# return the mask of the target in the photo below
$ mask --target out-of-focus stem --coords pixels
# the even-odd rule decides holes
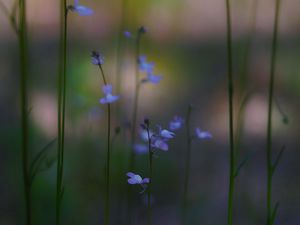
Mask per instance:
[[[152,188],[153,170],[153,153],[151,147],[151,138],[150,134],[149,125],[147,128],[148,142],[149,160],[149,179],[150,179],[148,187],[148,200],[147,205],[148,209],[147,216],[147,225],[151,225],[152,214],[151,203],[151,194]]]
[[[106,185],[105,190],[106,190],[105,197],[105,204],[104,221],[104,225],[109,225],[110,217],[110,157],[111,153],[110,149],[111,145],[110,139],[111,129],[111,109],[110,104],[107,104],[107,146],[106,165],[106,172],[105,181]],[[102,77],[104,85],[107,85],[107,83],[103,69],[101,65],[102,64],[98,64]]]
[[[31,186],[29,170],[29,166],[28,137],[28,126],[27,105],[28,107],[27,100],[27,83],[28,79],[27,56],[27,35],[26,12],[26,0],[19,0],[19,34],[20,62],[20,71],[21,69],[20,78],[20,82],[21,112],[22,146],[22,164],[23,176],[25,199],[26,223],[28,225],[32,225],[31,210]]]
[[[186,139],[187,143],[186,152],[185,171],[184,181],[183,200],[183,204],[182,211],[183,209],[182,216],[182,223],[183,225],[186,224],[187,216],[187,203],[189,184],[189,178],[190,164],[191,150],[192,138],[190,132],[190,120],[191,110],[191,106],[189,106],[188,109],[186,117]]]
[[[58,95],[57,93],[58,99],[58,139],[57,162],[57,175],[56,198],[56,225],[61,225],[61,207],[64,188],[63,190],[63,177],[64,155],[64,151],[65,129],[65,116],[66,98],[67,76],[67,21],[68,13],[66,0],[62,0],[60,6],[61,14],[60,47],[60,57],[58,77]]]
[[[227,73],[228,77],[228,93],[229,115],[229,134],[230,156],[230,161],[229,180],[228,203],[228,208],[227,223],[228,225],[232,225],[233,215],[233,201],[234,187],[234,183],[235,177],[234,179],[235,171],[235,161],[234,138],[234,130],[233,117],[234,119],[233,110],[233,73],[232,52],[232,48],[231,25],[231,19],[230,4],[230,0],[226,0],[226,6],[227,28],[227,51],[228,69]]]
[[[280,5],[280,0],[276,0],[275,13],[273,32],[272,49],[270,67],[269,93],[268,100],[268,111],[267,134],[267,140],[266,155],[267,177],[267,196],[266,203],[267,213],[267,217],[266,224],[268,225],[272,225],[272,179],[273,175],[272,152],[272,110],[273,104],[274,86],[276,63],[277,52],[278,32],[279,13]]]

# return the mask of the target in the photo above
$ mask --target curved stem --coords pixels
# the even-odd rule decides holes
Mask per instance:
[[[190,166],[191,148],[192,140],[190,132],[190,122],[191,108],[189,105],[186,118],[186,133],[187,147],[186,151],[185,172],[184,181],[183,200],[183,206],[182,211],[183,209],[182,219],[182,223],[183,225],[186,223],[187,213],[187,203],[189,184],[189,176]]]
[[[235,177],[234,179],[235,169],[235,160],[234,139],[233,108],[233,73],[232,52],[232,48],[231,25],[231,19],[230,4],[230,0],[226,0],[226,5],[227,27],[227,49],[228,71],[228,93],[229,115],[229,134],[230,156],[230,163],[229,180],[228,203],[228,208],[227,223],[228,225],[232,225],[233,215],[233,201],[234,187],[234,183]]]
[[[11,14],[8,9],[2,1],[0,0],[0,8],[9,21],[15,33],[18,35],[19,31],[17,26],[15,17],[14,13],[14,9],[13,9]],[[15,4],[13,8],[16,7]]]
[[[19,36],[20,58],[20,67],[21,71],[20,76],[20,83],[21,105],[21,118],[22,140],[22,163],[23,177],[25,197],[26,222],[27,225],[32,225],[31,212],[31,185],[29,171],[29,160],[28,155],[29,157],[28,146],[28,128],[27,105],[27,82],[28,78],[27,59],[27,38],[26,15],[26,0],[19,0],[19,19],[20,29]]]
[[[274,89],[275,71],[277,51],[278,33],[279,10],[280,8],[280,0],[276,0],[276,4],[274,24],[273,30],[272,51],[270,67],[269,93],[268,102],[268,111],[267,134],[267,142],[266,155],[267,177],[267,201],[266,205],[267,209],[267,222],[266,220],[267,225],[272,225],[272,201],[271,197],[272,191],[272,177],[273,173],[272,156],[272,113],[273,101]]]

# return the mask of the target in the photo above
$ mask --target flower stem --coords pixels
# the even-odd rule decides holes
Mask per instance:
[[[110,157],[111,153],[110,148],[111,147],[110,145],[111,123],[111,109],[110,104],[107,104],[107,146],[106,165],[106,175],[105,180],[106,184],[105,191],[106,189],[105,202],[104,222],[104,225],[109,225],[110,217]],[[101,64],[98,64],[102,76],[103,82],[106,86],[107,84],[104,72],[102,67]]]
[[[185,168],[184,185],[183,196],[182,219],[182,223],[183,225],[186,223],[187,213],[187,201],[189,185],[189,177],[190,165],[191,147],[192,140],[190,132],[190,120],[191,110],[191,106],[189,106],[188,109],[186,117],[186,136],[187,144],[186,155]]]
[[[148,142],[149,160],[149,179],[150,179],[148,187],[148,200],[147,205],[148,209],[147,216],[147,225],[151,225],[152,210],[151,209],[151,191],[152,187],[153,169],[153,152],[151,148],[151,138],[150,134],[149,127],[147,127]]]
[[[27,98],[27,81],[28,77],[27,62],[27,38],[26,15],[26,0],[19,0],[19,36],[20,58],[20,66],[21,70],[20,77],[20,83],[21,105],[21,118],[22,140],[22,165],[24,186],[25,198],[26,222],[27,225],[32,225],[31,213],[32,209],[31,202],[31,186],[29,170],[29,161],[28,156],[29,158],[28,145],[28,131]]]
[[[270,68],[269,92],[268,103],[268,110],[267,133],[267,143],[266,154],[267,176],[267,198],[266,202],[267,212],[267,222],[266,220],[267,225],[272,225],[273,221],[272,220],[272,180],[274,169],[273,171],[272,156],[272,112],[273,102],[274,88],[275,72],[277,52],[278,32],[279,11],[280,7],[280,0],[276,0],[275,16],[274,23],[273,31],[272,50]]]
[[[228,71],[228,93],[229,115],[229,134],[230,156],[230,163],[229,180],[228,203],[228,212],[227,219],[228,219],[227,223],[228,225],[232,225],[233,215],[233,201],[235,174],[235,158],[234,139],[233,108],[233,73],[232,52],[232,48],[231,25],[231,21],[230,4],[230,0],[226,0],[226,5],[227,27],[227,49]]]
[[[67,19],[68,13],[66,0],[62,0],[61,3],[61,19],[60,54],[60,59],[58,77],[58,141],[57,164],[57,175],[56,198],[56,225],[60,225],[61,215],[61,207],[62,199],[64,191],[63,186],[63,174],[64,156],[65,124],[65,118],[66,96],[67,74]]]

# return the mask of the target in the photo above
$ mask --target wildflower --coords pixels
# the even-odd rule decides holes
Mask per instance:
[[[88,16],[93,14],[93,10],[87,7],[80,5],[79,4],[79,0],[74,0],[74,5],[69,5],[67,9],[72,10],[70,11],[76,12],[81,16]]]
[[[102,98],[98,101],[102,104],[109,104],[114,102],[118,100],[119,98],[119,96],[116,96],[112,95],[112,85],[108,84],[102,87],[103,92],[105,95],[106,96]]]
[[[145,142],[148,142],[149,141],[148,134],[147,130],[144,130],[144,129],[140,131],[140,135],[141,139]],[[150,139],[151,137],[154,133],[150,130],[149,129],[149,133]]]
[[[184,120],[183,118],[178,116],[174,116],[172,120],[170,121],[169,125],[169,129],[173,131],[180,129],[183,126]]]
[[[162,129],[161,126],[158,125],[158,127],[157,125],[159,133],[158,135],[159,137],[167,139],[171,139],[174,138],[175,134],[175,133],[170,131],[166,129]]]
[[[150,74],[154,73],[153,72],[154,66],[155,64],[152,62],[149,63],[145,60],[147,59],[146,56],[142,55],[144,56],[140,56],[138,59],[139,68],[141,72],[146,72]]]
[[[195,130],[196,136],[197,138],[202,139],[210,139],[212,138],[212,134],[211,133],[207,131],[203,131],[199,128],[196,128]]]
[[[148,146],[144,144],[135,144],[133,148],[134,148],[134,151],[139,154],[143,154],[148,153]]]
[[[147,29],[143,26],[142,26],[138,28],[138,34],[145,34],[147,31]]]
[[[127,38],[132,38],[133,37],[132,33],[128,31],[124,31],[124,36]]]
[[[91,57],[92,59],[92,64],[97,65],[102,65],[104,63],[104,59],[103,56],[96,51],[92,51]]]
[[[167,139],[164,139],[160,137],[153,137],[151,141],[152,142],[151,145],[153,148],[159,149],[164,151],[168,151],[168,148]]]
[[[162,77],[161,75],[155,75],[151,73],[147,73],[147,79],[144,80],[147,81],[148,81],[154,84],[157,84],[161,81]]]
[[[142,179],[142,177],[140,175],[132,173],[133,172],[128,172],[126,175],[129,177],[128,182],[128,183],[133,185],[136,184],[142,185],[147,184],[151,181],[149,180],[151,179],[147,178]]]

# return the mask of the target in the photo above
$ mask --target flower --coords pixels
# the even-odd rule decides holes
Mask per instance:
[[[148,153],[148,146],[144,144],[135,144],[133,148],[134,148],[134,151],[138,154],[143,154]]]
[[[91,56],[92,60],[92,64],[97,65],[102,65],[104,62],[104,57],[96,51],[92,51]]]
[[[144,142],[148,142],[149,138],[148,139],[148,134],[147,130],[144,130],[144,129],[140,131],[140,136],[141,138]],[[151,137],[154,133],[150,130],[149,129],[149,133],[150,139]]]
[[[152,147],[155,148],[165,151],[168,151],[168,147],[167,140],[160,137],[153,137],[151,140],[152,143],[151,144]]]
[[[169,129],[173,131],[180,129],[183,125],[184,123],[184,119],[182,117],[178,116],[174,116],[172,120],[170,121],[169,125]]]
[[[105,95],[106,96],[102,98],[98,101],[102,104],[109,104],[114,102],[118,100],[119,98],[119,96],[116,96],[112,95],[112,86],[111,84],[107,84],[102,87],[102,90]]]
[[[124,36],[127,38],[132,38],[133,37],[131,32],[127,31],[124,31]]]
[[[79,4],[79,0],[74,0],[74,5],[72,5],[68,6],[68,9],[74,12],[76,12],[81,16],[88,16],[93,14],[93,10],[87,7],[80,5]]]
[[[148,63],[146,60],[146,56],[142,55],[144,56],[140,56],[138,59],[139,68],[141,72],[146,72],[152,74],[154,67],[155,64],[152,62]]]
[[[129,178],[128,179],[128,183],[133,185],[136,184],[142,185],[147,184],[151,181],[149,180],[151,179],[147,178],[142,179],[142,177],[140,175],[132,173],[133,172],[129,172],[126,174]]]
[[[213,137],[211,133],[207,131],[203,131],[199,128],[196,128],[195,130],[196,136],[197,138],[202,139],[211,139]]]
[[[147,79],[144,81],[148,81],[154,84],[157,84],[161,81],[162,77],[161,75],[155,75],[151,73],[147,73]]]
[[[163,130],[160,130],[160,136],[164,138],[170,139],[174,138],[175,135],[176,134],[165,129],[161,129]]]

